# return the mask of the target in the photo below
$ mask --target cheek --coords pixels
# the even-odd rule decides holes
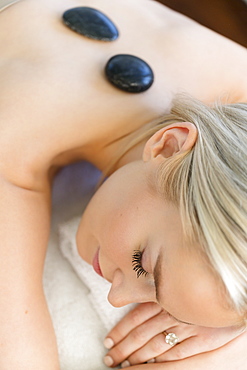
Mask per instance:
[[[200,326],[207,326],[211,327],[226,326],[230,323],[228,319],[229,312],[222,306],[222,300],[221,287],[214,277],[202,269],[196,269],[190,268],[189,264],[182,267],[180,263],[180,268],[169,270],[168,268],[165,277],[164,291],[163,293],[165,305],[165,309],[180,320],[193,323]]]
[[[102,247],[114,249],[117,254],[123,249],[126,250],[131,249],[133,250],[139,247],[142,236],[142,229],[140,221],[140,216],[138,211],[138,207],[135,207],[133,200],[124,198],[121,197],[106,203],[105,206],[97,216],[97,228],[99,231],[99,237],[102,244]]]
[[[109,260],[113,261],[117,266],[121,266],[124,264],[129,263],[129,266],[131,266],[131,249],[133,244],[133,240],[131,238],[132,233],[125,218],[121,212],[117,211],[109,215],[102,228],[99,237],[100,245],[102,252],[106,255]]]

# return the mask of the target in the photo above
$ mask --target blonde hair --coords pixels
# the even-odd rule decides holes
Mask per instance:
[[[186,236],[199,242],[212,267],[223,283],[230,299],[230,306],[246,317],[247,309],[247,170],[247,104],[241,103],[226,105],[216,104],[212,106],[208,106],[196,100],[186,97],[175,100],[170,114],[140,130],[145,131],[138,134],[133,134],[134,138],[130,143],[125,152],[142,140],[149,137],[160,128],[176,122],[193,122],[198,129],[198,138],[194,147],[188,152],[173,156],[168,159],[162,164],[157,173],[157,184],[159,191],[166,200],[174,202],[180,209],[184,231]],[[121,153],[116,161],[125,154]]]

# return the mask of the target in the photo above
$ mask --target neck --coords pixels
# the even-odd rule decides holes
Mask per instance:
[[[146,142],[153,134],[157,129],[157,125],[160,120],[156,119],[157,120],[152,120],[138,128],[129,133],[115,139],[109,142],[102,140],[96,142],[96,143],[88,145],[84,153],[88,154],[83,158],[90,162],[94,165],[101,171],[105,174],[109,175],[121,167],[129,163],[134,161],[141,160],[143,152]]]
[[[104,146],[101,145],[91,146],[88,151],[85,159],[90,162],[106,175],[109,175],[121,167],[131,162],[142,159],[142,154],[145,143],[144,140],[126,151],[130,142],[129,135],[125,137]]]

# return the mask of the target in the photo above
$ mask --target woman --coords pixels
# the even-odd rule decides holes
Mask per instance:
[[[90,161],[105,173],[114,173],[96,194],[84,215],[78,233],[78,247],[82,257],[92,263],[92,257],[97,270],[113,283],[109,298],[113,305],[122,305],[130,301],[145,302],[156,301],[152,275],[159,283],[157,300],[161,305],[146,304],[148,313],[139,315],[141,323],[153,316],[162,317],[163,309],[181,320],[196,325],[192,335],[207,341],[214,334],[217,340],[193,351],[188,324],[176,325],[174,319],[166,318],[165,328],[180,327],[181,333],[174,331],[181,343],[167,352],[158,350],[139,355],[138,347],[147,348],[149,341],[139,342],[134,350],[121,340],[134,330],[140,323],[132,324],[127,333],[121,331],[110,333],[109,338],[113,347],[106,361],[110,366],[127,359],[130,364],[148,361],[155,357],[157,362],[190,357],[177,363],[147,364],[142,367],[181,368],[189,362],[190,368],[198,368],[198,360],[207,366],[212,360],[220,366],[226,350],[232,354],[224,368],[232,368],[245,356],[242,307],[228,307],[233,303],[231,292],[223,291],[227,281],[218,270],[216,262],[204,252],[210,238],[196,226],[197,212],[189,203],[178,201],[179,189],[163,193],[154,180],[158,168],[166,166],[168,157],[175,160],[184,157],[185,153],[194,153],[201,134],[198,124],[194,122],[195,114],[184,120],[190,110],[208,112],[203,105],[183,109],[186,115],[176,113],[159,131],[146,132],[155,125],[151,122],[161,115],[169,113],[174,95],[183,91],[208,104],[218,99],[232,103],[245,102],[247,93],[246,70],[247,57],[245,49],[178,14],[152,1],[139,0],[135,1],[63,0],[44,1],[24,0],[13,4],[0,13],[1,81],[0,109],[1,135],[1,256],[0,260],[1,302],[0,327],[2,352],[0,358],[1,369],[59,369],[55,336],[42,289],[42,275],[50,222],[50,190],[53,177],[62,166],[83,159]],[[146,61],[154,71],[154,82],[148,90],[140,94],[132,94],[118,89],[106,80],[103,71],[111,56],[121,53],[134,55]],[[113,42],[96,41],[75,33],[64,24],[61,17],[66,10],[80,6],[89,6],[104,12],[117,26],[120,36]],[[188,288],[184,268],[177,274],[185,258],[190,267],[193,280],[203,273],[201,285],[185,294]],[[173,252],[170,246],[168,274],[163,275],[163,258],[161,244],[165,240],[166,244],[178,246]],[[197,305],[190,304],[195,293],[204,305],[201,289],[207,292],[211,305],[203,313]],[[160,341],[160,333],[166,329],[155,324],[153,336]],[[142,252],[149,241],[148,235],[153,236],[150,240],[153,255]],[[188,343],[188,350],[184,355],[176,353],[183,343]],[[122,284],[122,270],[126,271],[128,265],[128,284]],[[127,245],[129,240],[134,250],[126,252],[117,245]],[[234,111],[246,121],[244,109],[237,107]],[[206,357],[202,354],[194,358],[190,355],[215,349]],[[123,265],[117,267],[113,255],[117,255]],[[131,263],[139,276],[137,287]],[[129,297],[129,284],[133,282],[133,295]],[[161,175],[158,182],[163,185],[168,181]],[[113,345],[119,342],[123,343],[124,351]],[[176,285],[165,284],[170,278]],[[178,206],[184,216],[181,222]],[[236,209],[241,216],[241,203]],[[129,150],[121,157],[128,144]],[[187,218],[192,211],[192,222]],[[139,358],[130,357],[135,352]],[[131,139],[140,138],[133,144]],[[189,234],[184,238],[185,228]],[[246,213],[242,221],[246,224]]]
[[[123,367],[155,359],[156,362],[171,361],[192,356],[200,352],[207,352],[225,344],[244,331],[246,326],[246,178],[245,164],[247,132],[246,128],[247,110],[246,103],[209,108],[197,102],[183,99],[174,103],[171,116],[166,116],[152,130],[154,134],[144,145],[142,161],[138,155],[111,175],[94,196],[83,215],[77,237],[80,255],[95,267],[96,271],[112,283],[108,299],[116,307],[133,302],[158,302],[160,307],[151,303],[138,307],[109,333],[105,347],[112,348],[105,358],[106,365],[113,366],[123,361]],[[227,368],[226,357],[218,364]],[[234,369],[243,368],[234,362]],[[170,347],[177,343],[177,336],[180,342],[179,346]],[[205,369],[209,368],[209,363],[205,362]],[[143,146],[143,135],[139,144]]]

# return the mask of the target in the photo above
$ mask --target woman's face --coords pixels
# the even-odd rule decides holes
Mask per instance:
[[[217,327],[235,325],[239,320],[238,316],[226,306],[226,299],[221,284],[211,270],[205,259],[200,253],[199,245],[188,245],[183,237],[182,226],[179,213],[175,206],[162,200],[158,193],[153,190],[150,184],[154,175],[154,169],[150,162],[136,161],[121,168],[108,179],[95,194],[84,213],[77,234],[77,242],[80,255],[89,263],[93,265],[98,272],[102,272],[103,277],[112,283],[108,298],[111,304],[118,307],[133,302],[143,302],[152,301],[157,302],[168,312],[178,320],[196,325]]]

